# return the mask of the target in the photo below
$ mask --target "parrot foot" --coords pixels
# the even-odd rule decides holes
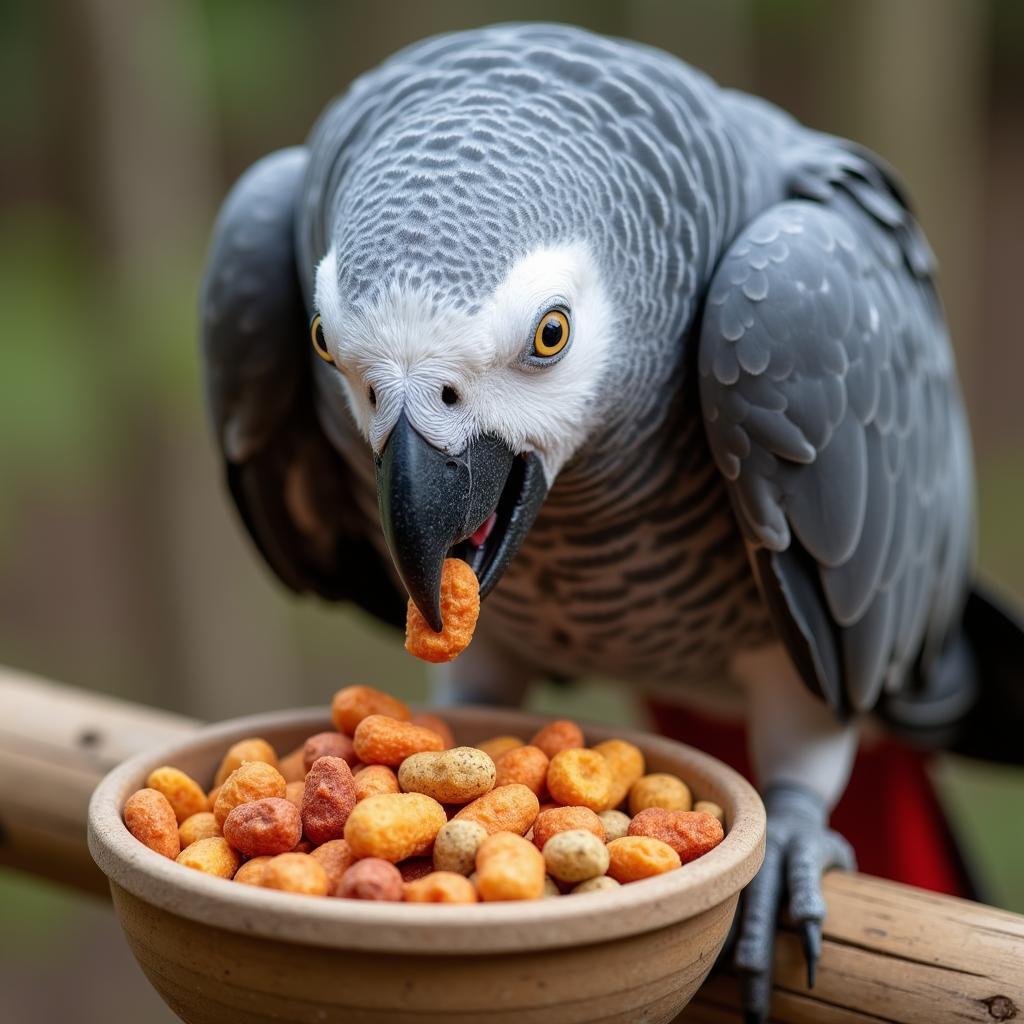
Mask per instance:
[[[827,812],[819,795],[793,784],[778,784],[767,790],[764,797],[767,813],[767,839],[764,863],[744,893],[734,953],[734,967],[741,976],[745,1024],[765,1024],[771,1004],[775,935],[783,893],[788,891],[788,912],[800,935],[806,961],[808,986],[813,988],[822,940],[822,923],[827,909],[821,891],[821,875],[830,868],[855,869],[853,849],[841,835],[827,828]]]

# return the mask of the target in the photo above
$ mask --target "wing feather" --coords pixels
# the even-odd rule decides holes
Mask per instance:
[[[351,471],[323,433],[314,410],[307,318],[295,260],[295,211],[307,165],[307,150],[295,147],[272,154],[251,167],[228,194],[215,225],[201,296],[203,365],[208,403],[224,461],[228,486],[243,522],[269,565],[290,588],[335,600],[352,599],[380,618],[398,624],[404,619],[404,605],[387,567],[368,538],[373,525],[365,522],[353,500]]]
[[[713,277],[702,325],[699,361],[702,406],[712,451],[727,481],[771,615],[806,681],[841,713],[873,707],[886,684],[903,684],[919,664],[926,637],[940,638],[958,615],[966,589],[972,516],[966,428],[942,315],[931,280],[928,248],[885,172],[867,164],[861,151],[842,153],[826,188],[802,184],[815,201],[789,200],[760,215],[735,241]]]

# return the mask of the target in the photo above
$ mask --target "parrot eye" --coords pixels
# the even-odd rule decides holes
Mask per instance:
[[[570,335],[570,327],[568,319],[565,313],[557,309],[552,309],[542,316],[535,332],[533,346],[533,352],[535,356],[546,358],[553,357],[562,351],[568,343]]]
[[[324,360],[329,363],[334,363],[333,357],[327,348],[322,326],[320,314],[315,314],[310,324],[310,335],[313,346],[317,354]]]

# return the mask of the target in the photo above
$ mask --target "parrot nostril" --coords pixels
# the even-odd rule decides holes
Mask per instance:
[[[371,405],[376,408],[377,403],[376,394],[374,389],[371,385],[368,389],[368,398]]]
[[[445,386],[442,390],[441,396],[444,404],[451,406],[457,404],[459,400],[459,396],[455,389],[450,386]]]

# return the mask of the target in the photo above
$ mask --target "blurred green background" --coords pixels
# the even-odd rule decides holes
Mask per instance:
[[[210,719],[279,706],[324,702],[340,684],[366,681],[418,699],[426,696],[426,676],[390,634],[360,614],[295,600],[272,579],[243,537],[223,492],[202,405],[196,350],[196,294],[209,225],[228,186],[249,163],[269,150],[300,141],[327,100],[394,49],[431,33],[509,19],[566,21],[660,45],[708,71],[723,83],[761,93],[811,125],[867,143],[901,170],[937,254],[975,434],[979,474],[981,563],[990,577],[1024,602],[1024,416],[1019,273],[1024,200],[1024,4],[1017,0],[566,0],[341,3],[256,0],[74,0],[32,3],[0,2],[0,110],[3,180],[0,207],[0,661],[63,681]],[[169,1021],[135,967],[106,905],[0,871],[0,1018],[12,1021]],[[1024,912],[1024,781],[1019,773],[946,760],[937,771],[960,832],[996,903]],[[538,686],[529,699],[534,707],[622,722],[639,718],[626,693],[596,679],[569,690]]]

